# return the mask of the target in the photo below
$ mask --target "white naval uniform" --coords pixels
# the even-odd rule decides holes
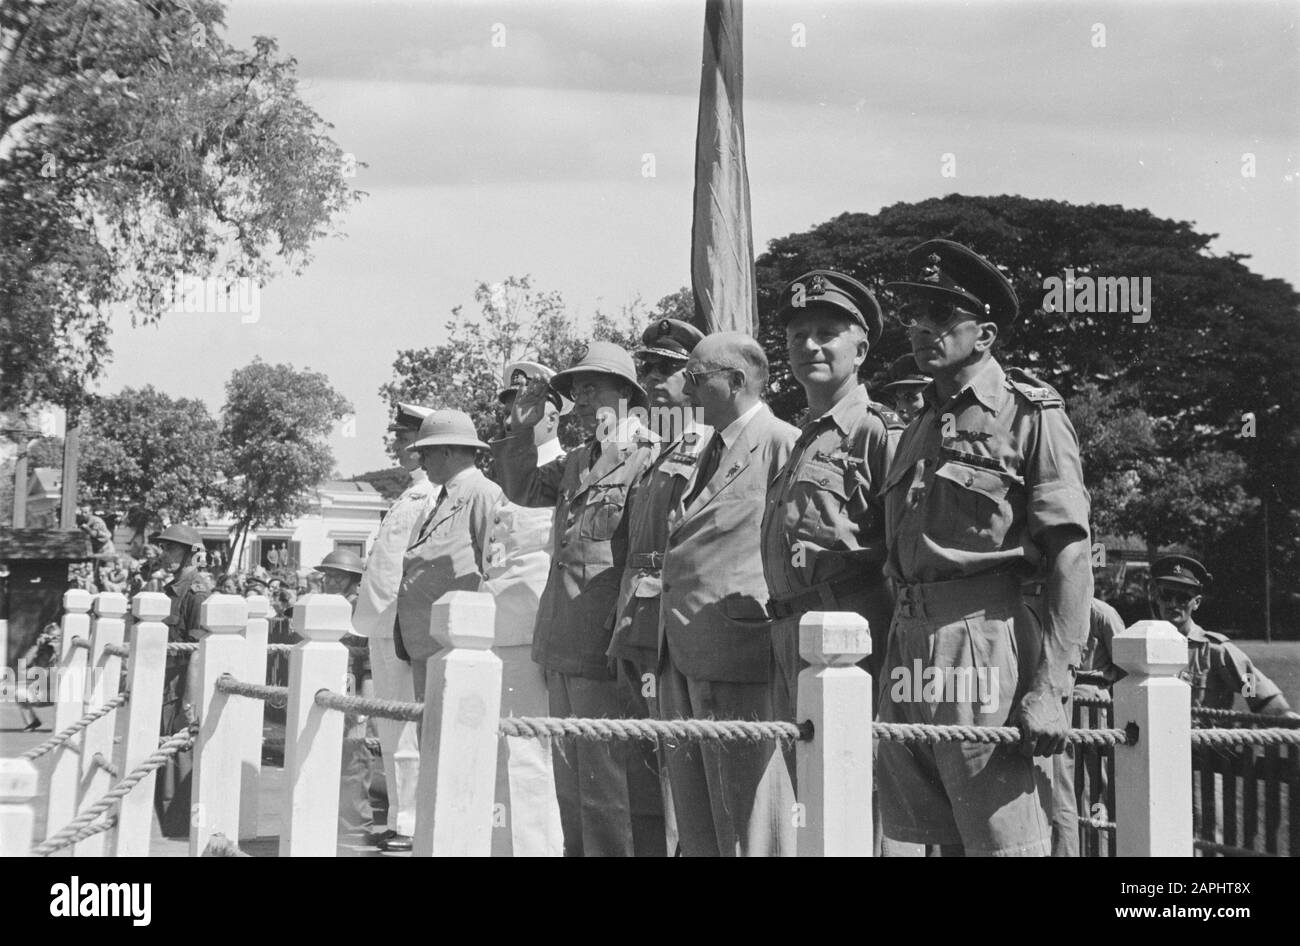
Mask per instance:
[[[409,701],[414,688],[410,664],[398,659],[393,641],[398,592],[402,578],[404,555],[415,531],[425,519],[439,491],[421,468],[410,473],[411,485],[395,500],[383,520],[366,563],[353,620],[355,633],[368,638],[374,695],[378,699]],[[380,739],[390,806],[387,826],[401,835],[412,836],[415,827],[416,795],[419,766],[419,747],[415,723],[375,718]]]
[[[548,580],[553,509],[521,507],[504,499],[494,513],[488,551],[487,579],[481,589],[493,594],[496,606],[494,651],[503,662],[502,716],[548,716],[548,701],[544,670],[532,661],[531,648],[539,601]],[[553,775],[551,741],[509,737],[499,740],[496,800],[505,818],[494,818],[493,856],[563,856],[563,837]],[[558,440],[552,439],[538,447],[538,466],[562,455]]]

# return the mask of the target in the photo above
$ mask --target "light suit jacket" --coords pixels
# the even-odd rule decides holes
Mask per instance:
[[[668,543],[662,575],[661,654],[665,644],[675,665],[688,677],[703,680],[759,684],[770,679],[771,625],[767,611],[768,593],[761,556],[761,529],[767,487],[787,461],[799,431],[774,416],[764,404],[723,455],[711,480],[688,508],[679,502],[669,515]]]

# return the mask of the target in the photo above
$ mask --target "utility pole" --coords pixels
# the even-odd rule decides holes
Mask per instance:
[[[1269,526],[1269,499],[1267,490],[1262,498],[1263,518],[1263,530],[1264,554],[1263,558],[1264,584],[1264,603],[1265,639],[1267,643],[1271,643],[1271,580]]]
[[[67,407],[62,474],[62,490],[60,516],[60,529],[68,531],[77,529],[76,517],[78,494],[79,454],[79,425],[76,407]]]

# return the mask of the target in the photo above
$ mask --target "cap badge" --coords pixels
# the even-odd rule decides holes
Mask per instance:
[[[576,365],[584,360],[588,354],[588,346],[582,343],[575,351],[572,363]]]
[[[1171,574],[1181,576],[1184,572],[1183,566],[1180,564],[1175,564],[1172,569]]]
[[[929,265],[923,269],[920,277],[922,281],[937,284],[941,282],[941,272],[939,266],[942,260],[938,254],[932,253],[927,258]]]
[[[512,386],[526,383],[527,379],[526,373],[521,369],[515,369],[511,375],[510,383]]]
[[[659,334],[662,336],[666,336],[671,334],[672,328],[671,322],[666,319],[659,322]]]
[[[826,286],[824,276],[817,274],[812,277],[807,292],[808,295],[819,296],[826,293]]]

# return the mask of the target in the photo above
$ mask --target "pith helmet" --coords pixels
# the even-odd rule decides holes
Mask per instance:
[[[570,367],[556,374],[550,385],[563,396],[572,400],[572,385],[574,375],[585,372],[612,375],[626,381],[633,391],[632,400],[634,406],[646,406],[648,398],[644,390],[638,382],[634,363],[631,355],[613,342],[597,341],[580,350]]]
[[[170,525],[162,531],[151,536],[151,542],[157,543],[162,542],[170,542],[196,549],[203,549],[203,540],[195,528],[183,524]]]
[[[422,421],[417,438],[407,449],[413,451],[423,447],[440,446],[463,446],[486,450],[490,448],[479,439],[472,419],[465,412],[452,409],[436,410]]]
[[[336,549],[325,556],[317,570],[322,571],[330,570],[352,574],[358,576],[362,575],[364,570],[364,562],[353,552],[346,549]]]

